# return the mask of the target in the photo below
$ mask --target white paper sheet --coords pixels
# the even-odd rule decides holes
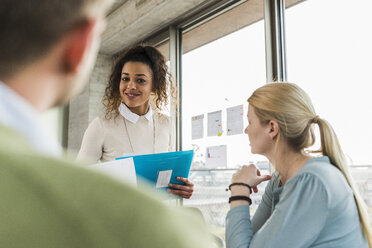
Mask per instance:
[[[222,130],[222,110],[218,111],[216,111],[214,112],[208,113],[208,130],[207,132],[208,136],[221,136],[223,131]]]
[[[192,139],[198,139],[203,138],[204,134],[204,114],[196,116],[194,116],[192,118]]]
[[[231,135],[242,134],[243,132],[244,127],[243,120],[243,105],[239,105],[233,107],[227,108],[227,135]]]
[[[137,186],[137,183],[135,169],[134,165],[133,158],[128,158],[122,159],[101,163],[95,164],[88,167],[92,169],[93,170],[99,171],[112,177],[117,179],[117,180],[121,181]]]
[[[227,166],[227,146],[225,145],[221,145],[219,146],[215,146],[207,147],[206,150],[206,168],[226,168]]]
[[[156,184],[156,188],[168,187],[168,185],[170,181],[172,173],[172,170],[166,170],[164,171],[159,171],[158,176],[157,182]]]

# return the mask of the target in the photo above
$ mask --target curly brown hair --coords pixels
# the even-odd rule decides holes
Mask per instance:
[[[106,118],[108,118],[109,114],[114,112],[114,116],[119,116],[119,111],[118,109],[121,102],[119,87],[121,79],[121,71],[126,62],[140,62],[147,65],[151,68],[153,75],[153,80],[152,91],[154,95],[154,102],[157,109],[160,110],[168,103],[168,95],[167,90],[169,85],[172,91],[172,77],[168,70],[165,59],[158,49],[149,45],[141,44],[130,48],[118,57],[114,63],[105,92],[102,102],[106,109]]]

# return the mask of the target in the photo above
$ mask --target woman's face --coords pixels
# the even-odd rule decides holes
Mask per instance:
[[[139,115],[143,115],[147,113],[149,105],[149,101],[152,90],[152,79],[153,75],[151,68],[147,65],[140,62],[128,62],[123,65],[121,75],[121,79],[119,88],[122,102],[124,102],[129,109],[134,113]]]
[[[248,107],[248,116],[247,114],[248,122],[248,126],[246,127],[245,132],[248,136],[249,138],[251,149],[251,153],[254,154],[258,154],[265,155],[268,153],[272,143],[269,134],[270,129],[270,125],[267,125],[263,126],[255,113],[254,109],[250,104]]]

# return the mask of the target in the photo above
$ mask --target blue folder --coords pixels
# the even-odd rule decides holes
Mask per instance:
[[[157,181],[159,172],[166,170],[172,170],[172,174],[171,176],[170,183],[175,184],[180,184],[184,185],[184,183],[176,179],[176,177],[181,177],[188,178],[191,165],[193,157],[193,150],[187,150],[189,151],[184,151],[161,153],[129,156],[116,158],[116,160],[131,157],[133,158],[136,174],[138,176],[155,185]]]

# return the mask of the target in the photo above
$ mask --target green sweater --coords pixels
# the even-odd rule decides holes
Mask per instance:
[[[141,191],[102,175],[86,169],[66,160],[59,160],[38,155],[32,150],[22,137],[8,129],[0,126],[0,247],[14,247],[47,248],[100,247],[106,248],[117,247],[128,247],[133,248],[142,247],[183,248],[208,247],[209,236],[202,222],[195,217],[179,209],[169,207],[153,197],[148,193]]]

